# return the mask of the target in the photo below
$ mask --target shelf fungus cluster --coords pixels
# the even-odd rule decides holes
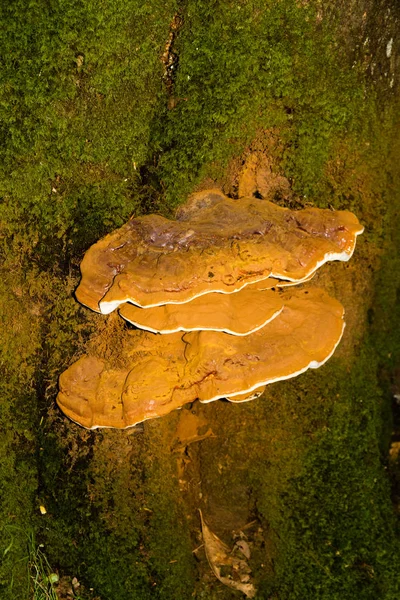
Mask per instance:
[[[267,384],[292,377],[323,364],[334,352],[344,330],[343,306],[321,289],[294,286],[308,281],[325,262],[335,260],[348,261],[354,250],[357,236],[364,230],[353,213],[312,208],[293,211],[253,197],[232,200],[218,190],[207,190],[193,195],[179,210],[174,221],[154,214],[132,219],[120,229],[105,237],[88,250],[81,264],[82,278],[75,297],[92,310],[105,314],[115,310],[138,329],[130,329],[120,343],[125,366],[116,366],[97,356],[83,356],[61,375],[58,404],[67,416],[87,428],[105,427],[126,428],[150,418],[160,417],[197,399],[204,403],[224,397],[232,402],[242,402],[260,395]]]

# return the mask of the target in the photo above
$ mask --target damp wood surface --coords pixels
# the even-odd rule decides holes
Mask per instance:
[[[1,7],[1,89],[0,316],[2,328],[0,363],[0,555],[0,597],[5,600],[32,600],[37,549],[45,554],[50,570],[40,575],[42,584],[49,585],[48,575],[56,574],[58,599],[105,600],[232,600],[241,594],[222,584],[211,570],[203,544],[199,508],[209,529],[226,547],[246,552],[257,599],[396,600],[400,597],[398,515],[400,511],[399,412],[399,246],[399,19],[397,2],[382,0],[235,2],[105,1],[100,9],[90,3],[32,4],[17,0]],[[345,307],[346,328],[334,358],[320,369],[270,386],[253,402],[188,403],[175,412],[124,431],[85,430],[62,416],[55,403],[59,374],[88,351],[101,353],[119,369],[125,367],[114,341],[126,330],[120,317],[99,315],[80,306],[73,295],[79,283],[79,265],[88,247],[132,218],[156,213],[170,220],[189,194],[216,187],[233,199],[250,195],[288,209],[330,208],[353,211],[365,228],[351,262],[324,266],[307,286],[322,288]]]

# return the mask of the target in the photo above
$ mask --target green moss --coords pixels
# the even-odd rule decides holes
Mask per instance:
[[[0,428],[2,433],[0,443],[0,554],[2,558],[0,569],[0,594],[3,599],[26,598],[29,587],[29,576],[27,571],[28,549],[28,536],[35,524],[38,507],[35,502],[37,483],[37,472],[34,458],[36,442],[33,432],[38,422],[37,406],[35,400],[35,382],[40,344],[40,326],[39,321],[33,310],[35,298],[23,298],[24,284],[17,279],[3,274],[0,283],[0,324],[2,332],[2,342],[0,350]]]
[[[148,550],[153,583],[153,597],[165,600],[172,598],[190,598],[193,590],[196,576],[185,508],[179,489],[175,457],[171,455],[171,425],[174,421],[173,417],[165,426],[157,424],[149,425],[149,430],[147,436],[147,451],[144,457],[145,462],[144,466],[146,474],[146,506],[149,511],[148,525],[145,534],[145,546]]]
[[[86,477],[62,486],[64,454],[54,439],[43,437],[41,447],[36,448],[37,426],[41,415],[47,414],[49,398],[53,400],[60,368],[68,363],[90,325],[72,296],[75,279],[71,274],[70,260],[107,231],[122,224],[139,205],[137,190],[140,182],[139,169],[148,157],[148,140],[151,123],[162,88],[160,56],[174,8],[174,3],[107,2],[100,7],[95,3],[72,2],[51,3],[39,1],[31,3],[15,2],[1,7],[1,65],[0,122],[1,149],[0,186],[1,255],[4,262],[1,287],[2,327],[6,333],[1,358],[1,429],[3,433],[1,449],[1,554],[6,550],[0,573],[1,596],[5,598],[28,598],[27,534],[36,524],[39,500],[50,504],[46,518],[54,523],[54,544],[49,553],[56,566],[61,564],[75,572],[81,559],[73,543],[79,530],[74,519],[88,510],[79,497],[85,493]],[[39,479],[35,460],[36,449],[41,457]],[[109,574],[111,581],[118,581],[114,571]],[[57,504],[54,489],[59,487],[60,492]],[[80,475],[84,470],[84,462],[78,465]],[[91,561],[95,565],[96,547]]]
[[[280,598],[397,599],[398,547],[384,463],[390,431],[389,406],[391,380],[399,359],[399,250],[395,234],[398,229],[399,183],[396,108],[387,99],[384,111],[377,91],[365,82],[362,50],[354,66],[339,36],[344,17],[340,12],[322,12],[320,2],[204,1],[171,2],[106,1],[101,4],[79,0],[55,2],[17,0],[1,7],[0,178],[0,250],[4,266],[0,283],[1,324],[5,342],[1,351],[0,535],[1,539],[0,595],[5,598],[29,598],[27,534],[34,530],[52,566],[62,575],[75,576],[104,600],[160,598],[231,597],[231,591],[198,582],[191,541],[198,501],[183,499],[177,481],[175,457],[169,452],[174,417],[145,425],[144,433],[86,432],[62,418],[53,408],[58,374],[83,350],[89,334],[102,326],[102,317],[90,315],[76,303],[72,294],[78,278],[77,265],[84,250],[99,237],[123,223],[130,214],[158,210],[169,214],[204,177],[216,178],[259,132],[274,127],[283,145],[278,163],[302,201],[354,210],[367,226],[359,264],[374,271],[374,293],[368,323],[360,322],[359,344],[346,359],[336,358],[321,370],[271,388],[265,399],[239,408],[220,403],[213,408],[215,437],[204,442],[199,451],[205,496],[226,515],[247,510],[261,522],[267,538],[270,570],[259,569],[256,576],[261,598],[276,593]],[[160,58],[168,38],[171,19],[178,9],[184,20],[174,44],[179,60],[173,91],[175,108],[168,109]],[[245,417],[258,425],[251,433],[243,427]],[[48,514],[38,515],[41,502]]]
[[[279,516],[273,515],[268,502],[270,491],[260,489],[258,507],[261,513],[279,533],[278,552],[274,582],[264,580],[265,589],[278,594],[280,598],[301,598],[315,596],[322,598],[396,598],[399,592],[398,581],[394,575],[399,567],[399,546],[394,515],[388,498],[389,488],[387,477],[382,467],[380,454],[382,394],[377,377],[377,364],[373,346],[365,344],[361,355],[350,370],[340,361],[333,361],[318,375],[307,375],[308,382],[299,382],[307,387],[308,393],[303,410],[313,410],[316,418],[325,422],[322,426],[310,428],[313,433],[303,458],[301,470],[281,496]],[[282,391],[282,395],[297,394],[297,385]],[[325,399],[324,403],[315,404],[315,399],[319,395]],[[310,415],[301,417],[310,419]]]
[[[62,438],[64,442],[60,444],[61,431],[47,431],[40,442],[42,450],[40,468],[43,499],[48,511],[45,526],[41,533],[52,564],[62,565],[62,569],[77,576],[88,587],[94,587],[100,596],[111,600],[123,598],[188,598],[193,585],[193,560],[175,483],[176,479],[169,451],[162,443],[162,435],[154,428],[151,437],[138,434],[131,437],[121,432],[87,433],[68,423],[63,429]]]
[[[174,2],[154,2],[150,5],[137,2],[109,2],[98,8],[95,3],[72,2],[46,3],[39,0],[26,9],[24,1],[2,6],[0,17],[3,27],[1,46],[3,80],[0,115],[3,138],[1,149],[1,187],[4,198],[0,215],[7,232],[29,240],[28,245],[41,236],[48,242],[47,230],[51,228],[53,238],[60,238],[80,251],[84,245],[81,219],[86,219],[86,231],[92,231],[94,238],[105,233],[106,229],[120,225],[138,205],[136,194],[138,170],[148,158],[148,142],[151,124],[162,89],[160,56],[174,8]],[[92,181],[88,187],[87,180],[92,172]]]
[[[356,69],[343,69],[343,56],[337,52],[332,23],[319,22],[315,3],[304,3],[301,7],[291,0],[276,2],[198,2],[187,2],[184,15],[185,25],[178,37],[177,46],[180,58],[175,88],[177,104],[173,110],[165,112],[152,140],[159,157],[159,171],[165,187],[169,204],[180,202],[201,178],[213,175],[217,163],[223,169],[231,157],[238,155],[258,130],[279,126],[286,145],[283,164],[286,175],[290,177],[295,191],[303,195],[315,197],[321,190],[324,168],[338,135],[359,129],[364,111],[363,86]]]

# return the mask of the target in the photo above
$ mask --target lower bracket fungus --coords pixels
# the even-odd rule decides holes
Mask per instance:
[[[126,358],[126,366],[122,369],[93,356],[83,356],[61,375],[58,403],[66,415],[87,428],[108,427],[125,428],[146,420],[164,415],[197,399],[205,403],[222,398],[240,402],[249,399],[263,386],[298,375],[310,368],[319,368],[333,353],[344,331],[343,306],[321,289],[313,288],[309,290],[293,290],[285,300],[284,308],[278,316],[259,330],[247,336],[236,336],[214,331],[198,331],[160,335],[139,331],[128,331],[123,341],[122,355]]]

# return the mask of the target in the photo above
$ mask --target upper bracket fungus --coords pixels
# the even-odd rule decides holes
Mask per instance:
[[[355,248],[356,236],[364,230],[356,217],[348,211],[334,211],[311,208],[295,211],[280,207],[268,201],[252,198],[230,199],[217,189],[194,194],[186,205],[179,210],[175,222],[156,215],[150,215],[133,219],[118,230],[102,239],[88,250],[81,264],[82,280],[76,292],[77,299],[83,304],[96,311],[108,314],[127,301],[142,307],[150,307],[173,303],[184,303],[209,292],[232,293],[251,283],[273,277],[298,283],[307,278],[326,262],[332,260],[349,260]]]
[[[175,222],[154,214],[134,219],[90,248],[82,261],[82,279],[76,293],[78,300],[98,312],[109,313],[119,306],[119,314],[140,329],[127,331],[121,343],[123,367],[94,356],[83,356],[62,374],[57,402],[67,416],[87,428],[107,427],[124,428],[167,413],[197,399],[205,403],[224,397],[233,402],[244,402],[260,395],[267,384],[293,377],[311,368],[319,368],[333,353],[344,331],[344,310],[340,303],[319,288],[301,289],[291,287],[309,280],[320,266],[331,260],[349,260],[363,228],[351,212],[310,209],[293,211],[253,198],[230,199],[216,189],[195,194],[179,209]]]

